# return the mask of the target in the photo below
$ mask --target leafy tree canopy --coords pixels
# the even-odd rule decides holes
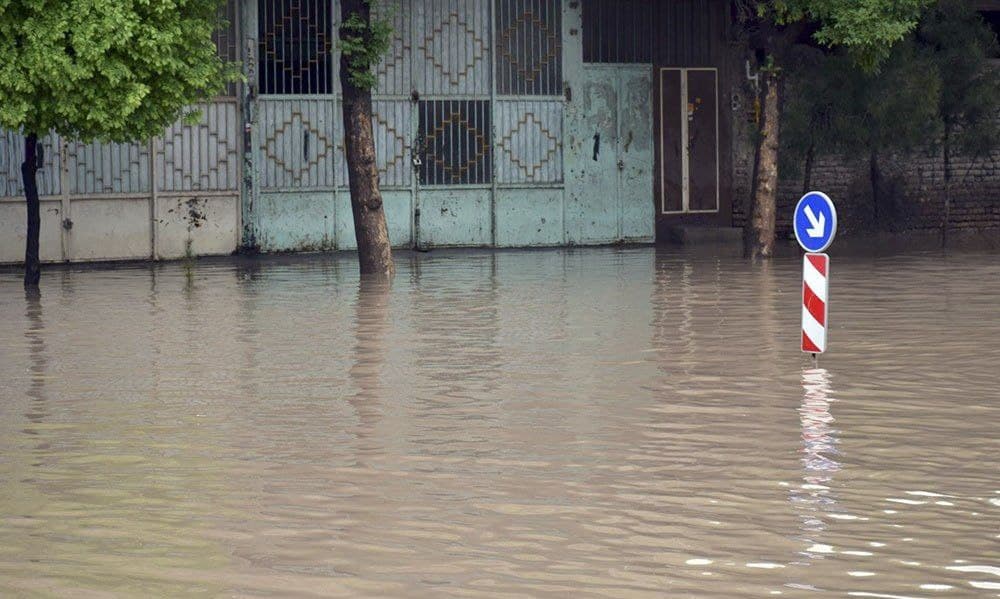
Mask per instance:
[[[865,155],[869,152],[908,152],[920,149],[932,149],[946,133],[953,148],[971,155],[990,151],[1000,145],[1000,71],[988,62],[1000,53],[1000,47],[990,27],[963,0],[943,0],[925,14],[916,31],[894,46],[877,73],[858,73],[847,54],[799,47],[789,73],[790,93],[785,106],[785,126],[782,141],[784,165],[795,168],[810,148],[825,154]]]
[[[1000,56],[1000,46],[994,32],[964,0],[942,0],[935,9],[929,12],[918,29],[917,41],[929,51],[930,64],[936,71],[941,81],[940,116],[949,138],[958,150],[973,154],[991,151],[1000,143],[1000,70],[990,65],[989,60]]]
[[[121,141],[144,139],[161,132],[163,127],[176,120],[190,104],[219,92],[236,71],[219,58],[211,35],[219,23],[220,0],[0,0],[0,127],[44,134],[52,129],[62,135],[86,141],[94,139]]]
[[[874,70],[881,61],[888,58],[893,44],[901,40],[915,28],[923,11],[933,0],[764,0],[757,3],[758,16],[772,18],[778,25],[786,25],[798,22],[812,22],[818,26],[813,38],[820,44],[829,47],[839,46],[847,49],[866,70]]]

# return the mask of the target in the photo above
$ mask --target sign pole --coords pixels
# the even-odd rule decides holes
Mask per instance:
[[[818,355],[826,352],[829,309],[828,293],[829,287],[830,257],[823,252],[832,244],[837,228],[837,213],[832,201],[825,193],[814,191],[806,194],[799,200],[794,213],[793,226],[796,239],[806,253],[803,258],[801,350],[812,355],[814,365],[818,365]]]

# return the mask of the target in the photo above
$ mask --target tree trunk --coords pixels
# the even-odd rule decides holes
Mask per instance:
[[[379,182],[372,126],[372,103],[370,90],[356,86],[351,80],[351,67],[348,57],[342,52],[340,77],[343,91],[343,116],[345,136],[345,150],[360,269],[362,274],[392,275],[394,268]],[[370,23],[370,6],[366,0],[342,0],[341,5],[342,22],[347,22],[352,14],[357,14],[365,23]]]
[[[874,150],[870,154],[869,165],[872,196],[873,216],[876,231],[881,229],[880,201],[881,177],[879,162],[878,152]]]
[[[941,233],[942,247],[946,247],[947,242],[950,214],[952,174],[951,170],[951,147],[950,143],[951,135],[950,126],[946,125],[944,135],[943,147],[944,169],[944,207],[941,224]]]
[[[778,153],[780,129],[780,84],[778,76],[772,72],[767,75],[763,111],[763,125],[757,151],[757,176],[755,182],[750,236],[747,250],[750,258],[768,258],[772,256],[775,242],[777,189],[778,185]]]
[[[26,202],[27,224],[24,283],[25,288],[37,288],[40,280],[40,259],[39,248],[40,226],[40,204],[37,183],[38,159],[38,139],[36,133],[29,133],[25,138],[25,154],[21,169]]]
[[[811,143],[806,153],[803,178],[803,188],[802,192],[804,196],[811,191],[811,178],[814,160],[815,150],[815,143]]]

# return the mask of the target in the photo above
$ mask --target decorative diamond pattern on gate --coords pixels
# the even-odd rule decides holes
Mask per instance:
[[[561,95],[562,78],[561,71],[562,54],[561,37],[561,8],[558,0],[495,0],[496,7],[497,79],[498,93],[506,95]]]
[[[217,102],[197,107],[201,112],[201,119],[196,125],[189,125],[179,122],[171,126],[158,141],[156,150],[157,170],[157,189],[166,192],[193,191],[229,191],[238,189],[238,147],[235,137],[236,106],[234,102]]]
[[[73,141],[67,145],[67,162],[69,174],[70,193],[78,195],[87,194],[117,194],[140,193],[145,194],[150,191],[149,162],[149,143],[123,144],[108,144],[96,142],[89,144]]]
[[[410,146],[409,139],[411,130],[412,116],[411,101],[392,100],[375,100],[372,105],[372,123],[376,154],[376,165],[379,175],[380,185],[385,188],[402,187],[408,188],[411,184],[413,171],[410,161]],[[349,185],[343,136],[339,136],[338,152],[337,181],[341,188]],[[338,126],[343,119],[338,116]]]
[[[490,145],[490,110],[488,101],[422,101],[419,108],[420,122],[418,143],[422,162],[420,169],[421,183],[427,185],[470,184],[483,184],[491,182],[492,172]]]
[[[333,31],[332,18],[334,3],[327,0],[258,0],[259,68],[259,88],[261,94],[332,94],[332,67],[333,44],[337,34]]]
[[[486,43],[478,37],[475,30],[456,12],[452,12],[432,30],[426,36],[421,47],[425,57],[452,86],[457,86],[467,77],[480,61],[484,60],[486,52]],[[449,64],[439,58],[445,54],[444,49],[454,45],[459,48],[464,48],[468,50],[461,61]]]
[[[383,0],[373,6],[373,10],[381,18],[389,18],[392,26],[392,35],[389,48],[383,59],[375,68],[377,85],[372,94],[378,96],[409,96],[411,92],[411,66],[412,54],[411,27],[411,2],[407,0]]]
[[[288,120],[281,123],[263,142],[263,149],[266,157],[294,179],[299,181],[304,174],[319,164],[327,155],[330,149],[330,140],[316,128],[299,112],[293,112]],[[291,160],[292,156],[302,155],[302,160]],[[292,155],[288,155],[290,149]]]
[[[259,146],[262,157],[261,172],[261,184],[264,189],[333,189],[335,181],[335,141],[334,103],[332,99],[268,99],[261,101]]]
[[[499,101],[497,107],[497,179],[499,183],[557,183],[562,181],[562,103],[554,101]]]
[[[412,3],[413,16],[412,23],[415,39],[413,70],[413,86],[425,99],[440,99],[457,95],[488,97],[491,89],[490,79],[492,68],[490,20],[491,3],[485,0],[423,0]]]

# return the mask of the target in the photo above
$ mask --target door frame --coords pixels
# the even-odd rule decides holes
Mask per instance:
[[[656,79],[658,102],[658,125],[656,129],[657,139],[657,169],[658,175],[656,200],[658,216],[675,216],[691,214],[719,214],[721,210],[721,154],[720,121],[721,111],[719,103],[719,69],[715,67],[658,67]],[[664,99],[662,91],[663,75],[665,71],[678,71],[680,75],[681,111],[681,135],[683,140],[689,140],[689,125],[686,99],[688,95],[688,72],[699,71],[713,72],[715,76],[715,129],[716,171],[715,176],[716,200],[714,209],[690,210],[690,155],[688,143],[682,144],[682,187],[681,210],[666,210],[664,205],[665,199],[665,171],[663,121],[665,114]]]

